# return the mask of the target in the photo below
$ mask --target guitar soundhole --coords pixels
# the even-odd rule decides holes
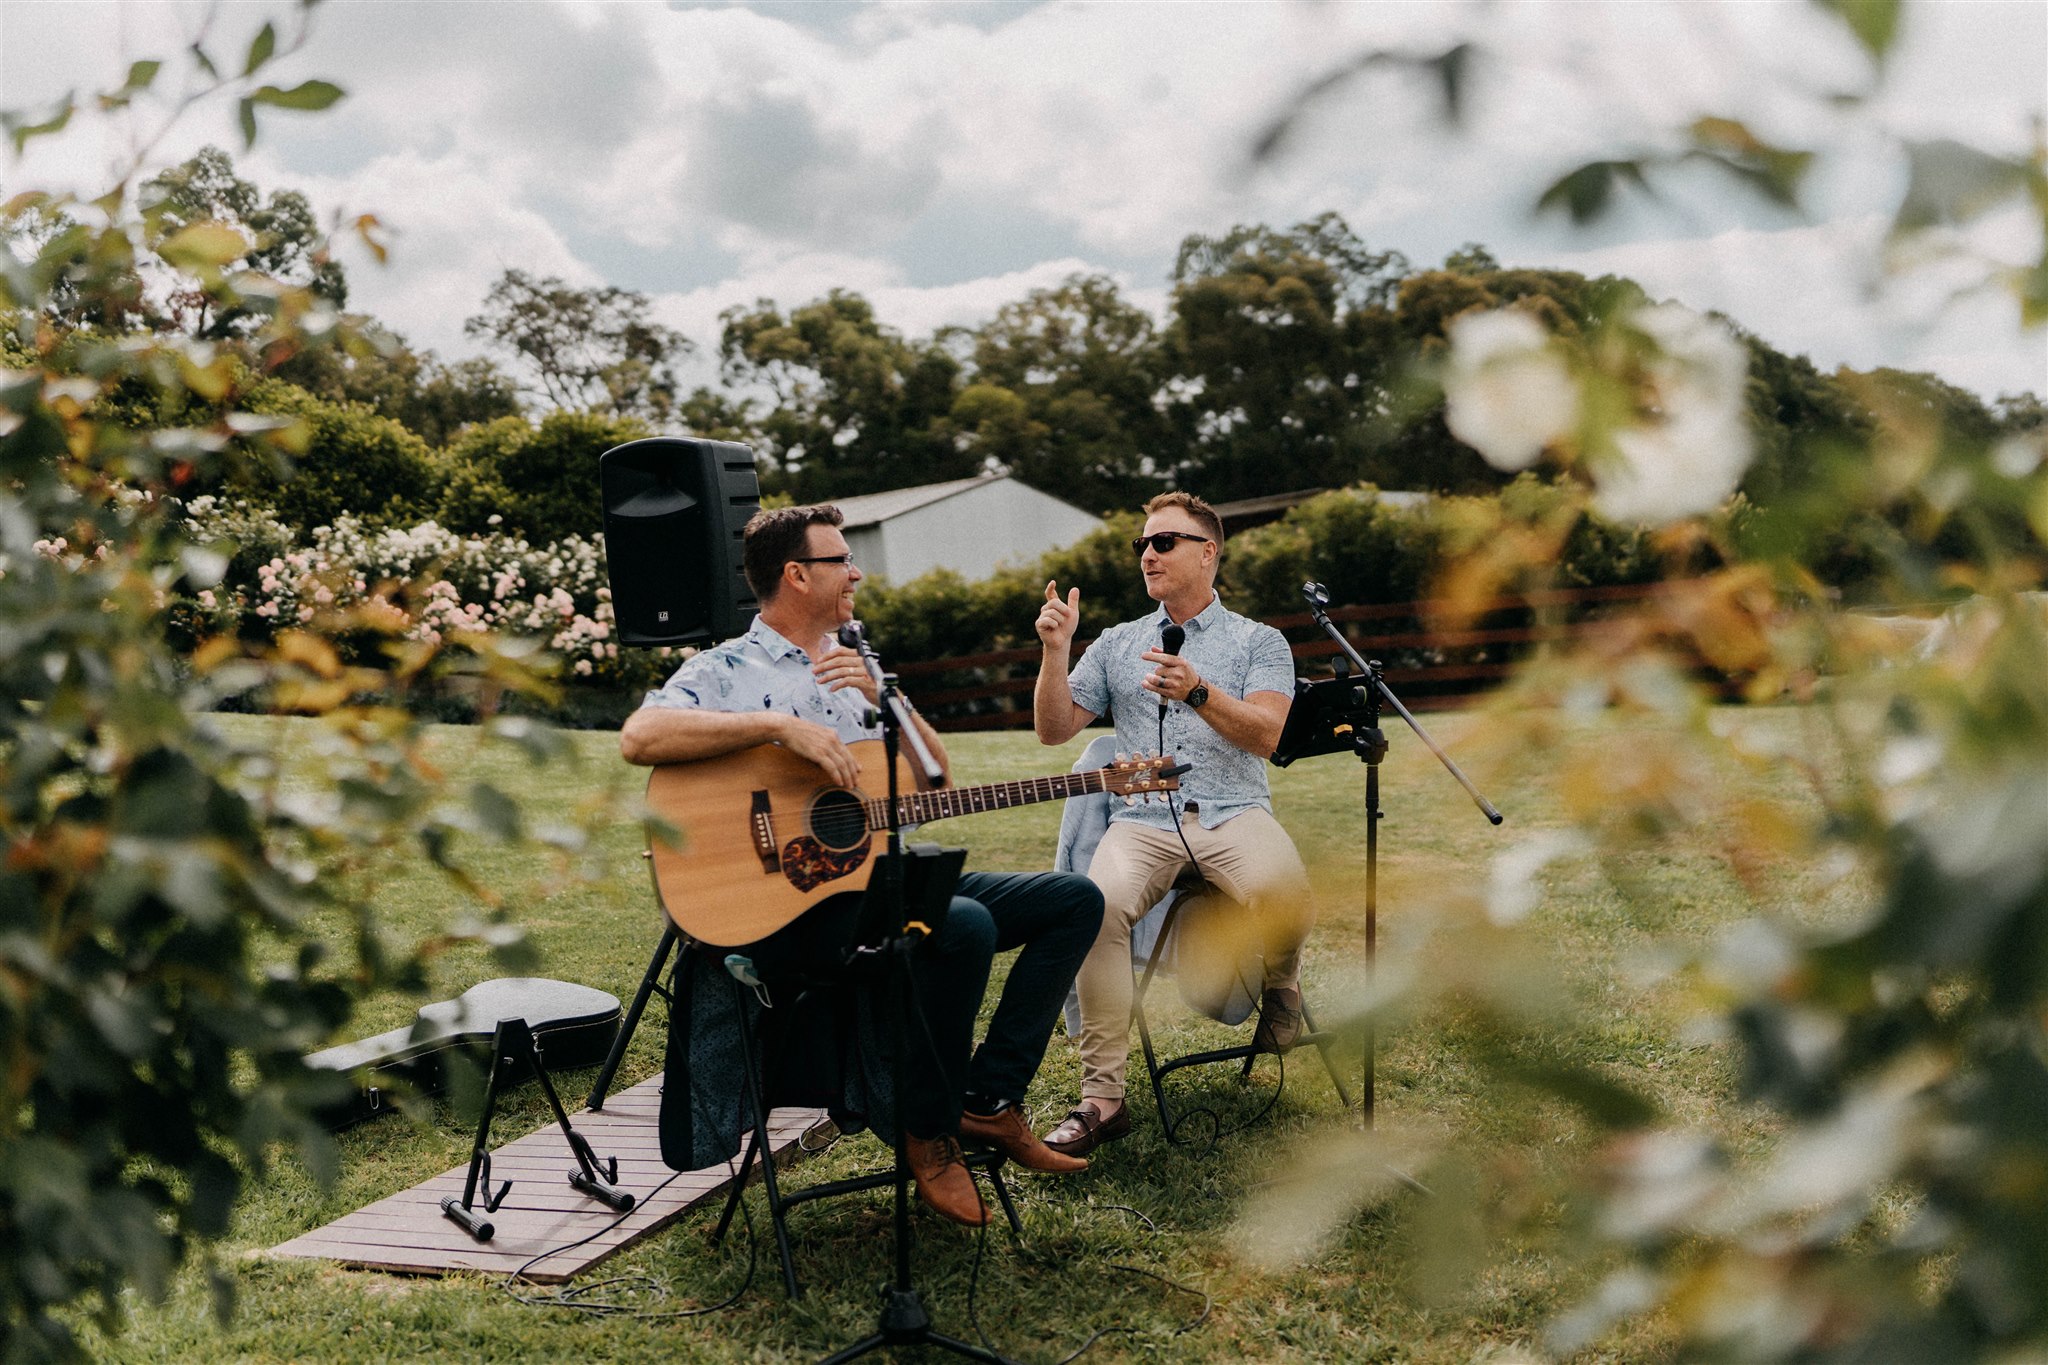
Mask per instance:
[[[826,848],[838,851],[849,850],[865,843],[868,832],[865,812],[858,795],[846,790],[833,790],[822,794],[813,802],[810,814],[811,833]]]

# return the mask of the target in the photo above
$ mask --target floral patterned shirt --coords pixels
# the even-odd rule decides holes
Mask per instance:
[[[867,724],[870,709],[858,690],[825,691],[811,673],[812,656],[756,616],[748,632],[691,656],[660,689],[647,693],[642,705],[736,713],[763,711],[781,711],[834,730],[844,742],[880,738],[880,724]],[[832,642],[821,638],[820,649]]]

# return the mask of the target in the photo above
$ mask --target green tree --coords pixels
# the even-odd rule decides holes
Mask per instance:
[[[481,312],[465,321],[465,334],[498,346],[516,361],[527,391],[555,408],[597,411],[662,420],[678,401],[675,364],[695,350],[688,337],[651,319],[651,303],[643,293],[610,286],[576,289],[553,277],[537,277],[519,269],[507,269],[488,293]]]
[[[1387,404],[1390,303],[1406,265],[1398,253],[1370,251],[1335,213],[1327,213],[1283,232],[1262,226],[1238,227],[1218,238],[1192,236],[1183,243],[1174,269],[1171,317],[1165,336],[1167,413],[1177,437],[1167,472],[1175,483],[1217,501],[1352,482],[1365,473],[1370,418]]]
[[[252,183],[237,176],[228,153],[210,145],[185,162],[158,174],[142,184],[140,200],[145,220],[162,240],[203,224],[217,224],[241,235],[249,243],[245,254],[221,264],[301,289],[338,311],[346,303],[347,289],[343,267],[326,253],[324,235],[308,200],[296,190],[272,191],[267,197]],[[249,335],[265,312],[237,292],[201,287],[188,281],[170,290],[163,306],[166,323],[199,338],[218,340]]]
[[[488,357],[474,357],[444,364],[432,351],[413,351],[402,338],[376,327],[370,319],[357,317],[355,345],[310,348],[299,352],[272,370],[275,376],[330,402],[362,404],[383,417],[399,422],[433,448],[444,447],[465,427],[519,412],[516,384]]]
[[[1162,384],[1160,344],[1150,316],[1122,298],[1114,281],[1101,275],[1074,275],[1053,288],[1035,290],[1023,300],[1002,306],[991,320],[971,332],[971,374],[949,414],[969,452],[1035,486],[1098,513],[1138,505],[1164,485],[1159,469],[1172,437],[1153,399]]]
[[[603,530],[599,459],[611,447],[652,434],[647,427],[633,419],[583,412],[556,411],[534,424],[519,416],[506,417],[470,428],[455,440],[437,462],[441,484],[436,519],[452,530],[480,533],[494,528],[541,544],[575,534],[590,538]]]
[[[721,372],[728,389],[768,394],[767,406],[758,423],[768,491],[787,492],[805,502],[970,476],[986,468],[985,460],[962,446],[950,415],[959,394],[960,361],[935,341],[913,342],[877,322],[870,304],[858,294],[837,290],[786,315],[770,300],[727,311],[722,317]]]
[[[406,525],[426,514],[434,486],[429,449],[419,436],[362,404],[328,402],[278,380],[265,380],[251,389],[242,405],[247,412],[292,419],[301,443],[288,459],[248,463],[227,473],[227,488],[271,507],[282,520],[303,532],[332,522],[343,513],[352,513],[373,524]]]

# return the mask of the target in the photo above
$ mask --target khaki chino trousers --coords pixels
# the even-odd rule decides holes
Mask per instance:
[[[1124,1096],[1134,992],[1130,947],[1131,929],[1167,891],[1187,864],[1190,848],[1204,876],[1245,908],[1265,960],[1264,989],[1298,986],[1301,950],[1315,919],[1305,867],[1290,837],[1269,812],[1255,807],[1206,830],[1192,811],[1181,816],[1187,849],[1175,832],[1127,821],[1112,821],[1089,863],[1087,874],[1104,893],[1105,909],[1101,929],[1077,976],[1081,1023],[1077,1043],[1083,1065],[1082,1096],[1120,1100]]]

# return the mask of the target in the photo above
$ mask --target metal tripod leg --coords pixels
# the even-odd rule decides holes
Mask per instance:
[[[585,1106],[593,1112],[601,1111],[604,1101],[651,996],[658,993],[672,1009],[675,1001],[668,989],[660,984],[664,966],[680,939],[680,931],[672,919],[667,923],[629,1008],[621,1022],[610,1051],[594,1083]]]

